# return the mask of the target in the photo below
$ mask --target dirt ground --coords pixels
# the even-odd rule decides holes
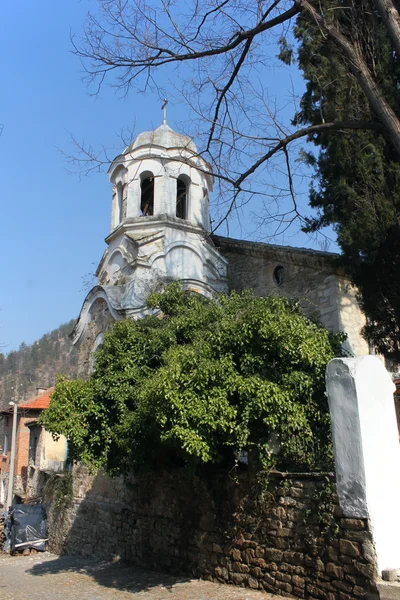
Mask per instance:
[[[257,591],[229,585],[223,585],[182,577],[174,577],[155,572],[145,571],[123,563],[114,563],[69,556],[59,556],[48,553],[41,553],[28,556],[18,556],[0,555],[0,600],[182,600],[277,600],[277,596]]]

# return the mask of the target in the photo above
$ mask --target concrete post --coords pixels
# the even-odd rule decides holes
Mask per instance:
[[[18,407],[17,402],[10,402],[10,405],[13,405],[13,418],[12,435],[11,446],[10,465],[8,486],[7,501],[6,507],[8,508],[12,505],[14,484],[15,462],[16,458],[16,445],[17,429],[18,411]]]
[[[400,569],[400,447],[393,395],[394,385],[388,373],[380,360],[372,355],[359,358],[340,358],[332,360],[327,367],[327,388],[329,405],[331,416],[339,501],[345,517],[352,518],[368,518],[374,540],[379,570]]]

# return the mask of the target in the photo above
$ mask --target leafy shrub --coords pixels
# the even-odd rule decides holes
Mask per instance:
[[[110,474],[120,474],[144,465],[154,465],[162,456],[188,464],[212,463],[232,467],[240,450],[248,451],[253,460],[264,468],[276,464],[297,469],[327,467],[332,459],[329,414],[325,392],[325,368],[328,361],[340,352],[343,334],[330,335],[328,331],[301,314],[296,304],[282,297],[254,297],[250,292],[234,293],[211,301],[197,294],[182,293],[177,284],[172,284],[162,293],[150,295],[147,303],[158,313],[143,319],[116,322],[104,336],[104,344],[97,350],[94,373],[86,380],[69,381],[64,377],[59,377],[49,409],[41,417],[42,425],[54,434],[65,434],[69,440],[71,456],[95,468],[104,467]]]

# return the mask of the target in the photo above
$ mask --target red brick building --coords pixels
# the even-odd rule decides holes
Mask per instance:
[[[66,442],[65,438],[55,442],[50,435],[37,423],[42,411],[48,408],[50,403],[50,396],[54,388],[50,388],[32,399],[18,404],[16,439],[16,448],[14,472],[14,496],[18,502],[24,502],[32,493],[32,482],[37,480],[40,469],[62,470],[64,461],[66,457]],[[12,431],[13,427],[13,405],[0,412],[2,419],[2,435],[0,435],[0,505],[5,505],[7,498],[11,460]]]

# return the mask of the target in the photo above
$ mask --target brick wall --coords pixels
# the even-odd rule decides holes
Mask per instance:
[[[311,597],[329,600],[352,600],[368,594],[370,599],[376,596],[375,580],[377,575],[374,549],[367,521],[359,519],[344,519],[336,502],[333,477],[314,474],[290,476],[272,475],[261,484],[247,474],[241,474],[237,483],[227,474],[213,473],[199,477],[187,470],[153,473],[134,478],[126,483],[121,479],[111,481],[103,476],[90,477],[82,466],[74,469],[73,495],[67,506],[57,509],[51,496],[46,497],[49,519],[50,547],[53,551],[74,553],[86,556],[119,557],[145,567],[190,574],[194,576],[301,598]]]
[[[18,416],[16,442],[16,453],[14,477],[14,490],[15,494],[24,498],[26,490],[29,464],[29,452],[30,430],[25,424],[37,419],[39,415],[39,411],[20,412]],[[0,459],[0,486],[3,479],[5,487],[5,498],[7,498],[10,467],[13,417],[11,413],[6,424],[4,423],[1,442],[2,453]],[[8,434],[8,449],[7,456],[3,455],[4,435]]]

